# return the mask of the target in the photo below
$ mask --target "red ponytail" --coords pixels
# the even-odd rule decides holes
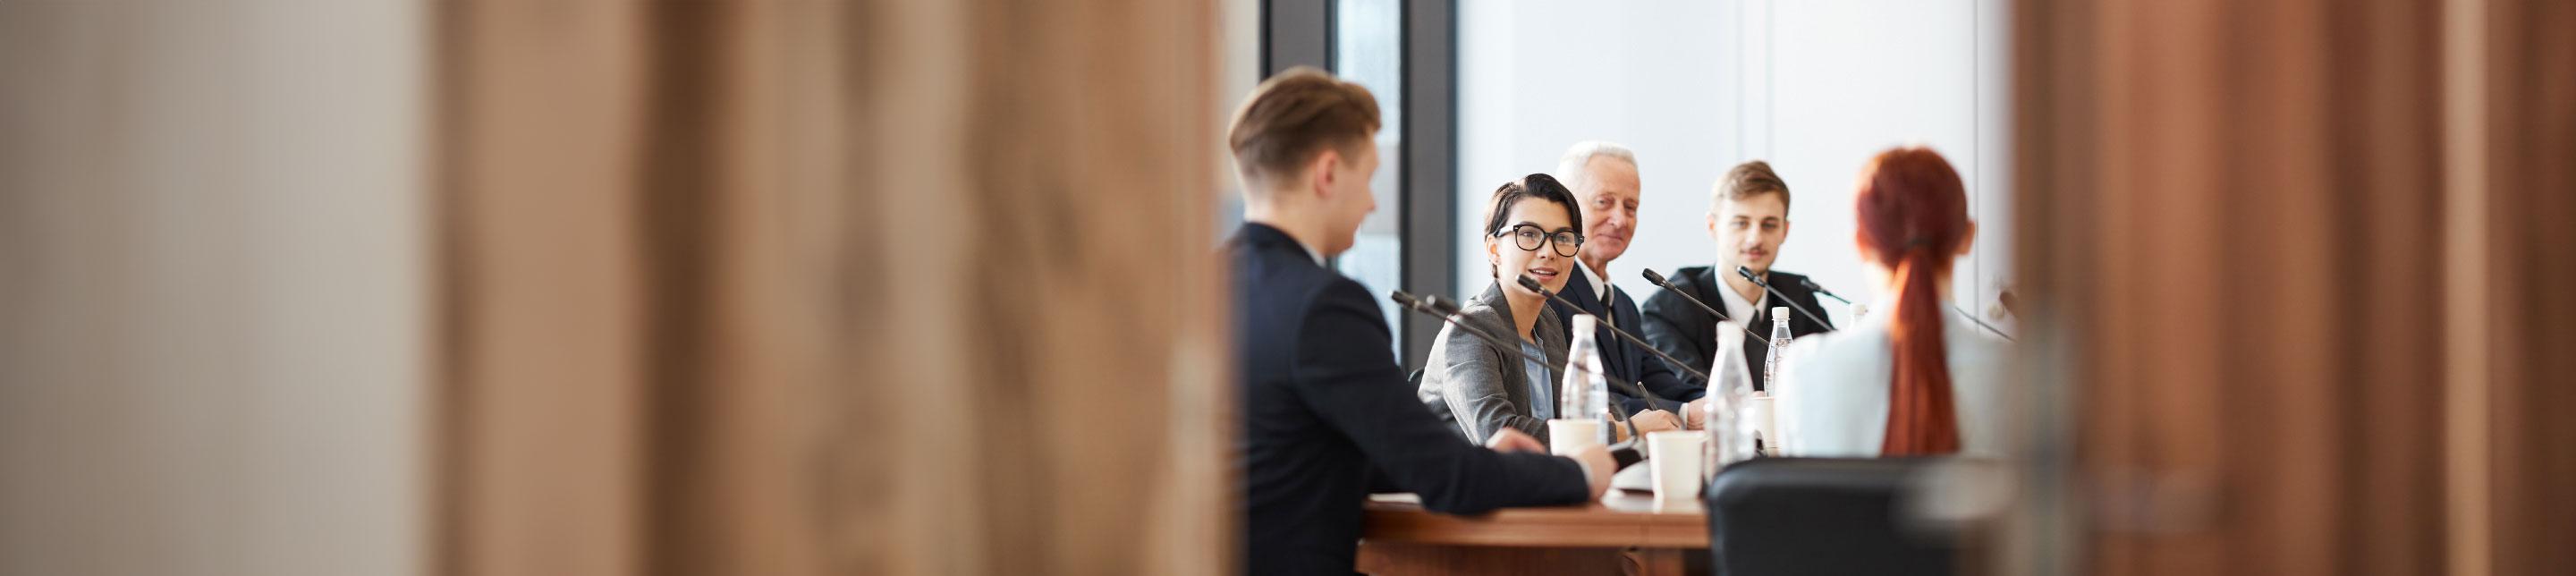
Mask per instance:
[[[1883,151],[1864,169],[1856,199],[1860,240],[1873,251],[1880,264],[1893,270],[1898,292],[1892,311],[1889,333],[1893,348],[1888,419],[1882,445],[1883,456],[1908,456],[1956,453],[1960,448],[1959,431],[1944,343],[1938,279],[1948,271],[1968,228],[1964,187],[1957,173],[1942,157],[1927,148],[1913,147]]]

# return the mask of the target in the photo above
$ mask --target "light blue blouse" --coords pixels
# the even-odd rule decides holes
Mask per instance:
[[[1532,406],[1530,411],[1533,417],[1542,420],[1554,419],[1557,403],[1553,398],[1553,371],[1542,362],[1532,359],[1546,357],[1543,350],[1536,344],[1528,341],[1521,341],[1520,346],[1529,356],[1523,359],[1527,376]]]

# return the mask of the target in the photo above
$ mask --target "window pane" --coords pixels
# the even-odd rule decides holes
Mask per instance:
[[[1338,75],[1367,87],[1377,99],[1383,126],[1377,137],[1380,166],[1371,183],[1378,209],[1363,221],[1352,248],[1335,261],[1337,268],[1379,295],[1403,288],[1400,190],[1402,123],[1401,1],[1397,0],[1337,0],[1334,36],[1334,69]],[[1402,342],[1399,313],[1391,304],[1381,302],[1380,307],[1390,327],[1398,331],[1394,353],[1401,354]]]

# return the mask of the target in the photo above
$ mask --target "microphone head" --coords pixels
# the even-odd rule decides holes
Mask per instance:
[[[1526,275],[1521,275],[1517,277],[1517,284],[1521,287],[1530,291],[1544,294],[1548,292],[1540,282]]]
[[[1761,286],[1768,287],[1766,283],[1748,267],[1739,265],[1735,270],[1738,275]]]
[[[1666,284],[1666,278],[1652,269],[1642,269],[1642,275],[1652,284],[1661,287]]]
[[[1435,295],[1421,297],[1421,303],[1431,312],[1445,316],[1456,315],[1461,311],[1458,304],[1443,297]]]
[[[1410,294],[1400,290],[1390,291],[1389,298],[1402,309],[1415,310],[1422,310],[1422,305],[1421,300]]]
[[[1799,283],[1803,289],[1820,294],[1840,300],[1841,297],[1826,289],[1809,277],[1799,277]]]

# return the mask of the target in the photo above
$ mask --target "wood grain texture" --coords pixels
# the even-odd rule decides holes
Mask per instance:
[[[2489,309],[2491,385],[2487,390],[2494,417],[2487,423],[2493,465],[2488,484],[2468,488],[2490,490],[2493,566],[2496,574],[2568,573],[2576,570],[2576,504],[2576,426],[2576,352],[2576,300],[2567,296],[2576,282],[2576,186],[2576,34],[2576,2],[2485,0],[2487,31],[2481,39],[2487,56],[2486,122],[2488,174],[2486,244],[2492,251]]]
[[[1699,500],[1659,503],[1649,496],[1618,494],[1580,506],[1506,508],[1475,516],[1459,516],[1429,512],[1415,502],[1373,501],[1366,504],[1363,538],[1371,541],[1424,544],[1492,546],[1706,548],[1710,545],[1704,506]]]
[[[1359,552],[1357,571],[1374,576],[1455,575],[1497,576],[1541,576],[1575,574],[1615,574],[1676,576],[1688,574],[1682,564],[1679,551],[1663,549],[1574,548],[1505,548],[1420,544],[1363,542]]]
[[[2488,0],[2497,30],[2479,40],[2493,68],[2470,93],[2492,94],[2493,180],[2470,223],[2493,235],[2466,256],[2487,264],[2493,277],[2448,278],[2446,196],[2460,193],[2444,172],[2446,83],[2441,2],[2018,2],[2015,17],[2017,217],[2034,311],[2025,341],[2038,386],[2066,387],[2063,495],[2054,543],[2076,534],[2073,554],[2025,545],[2022,554],[2056,556],[2058,570],[2106,574],[2426,574],[2460,566],[2450,555],[2494,551],[2496,573],[2535,573],[2570,565],[2563,546],[2534,546],[2543,537],[2565,542],[2570,462],[2568,426],[2535,415],[2576,409],[2561,385],[2567,346],[2566,298],[2538,294],[2545,277],[2562,291],[2576,263],[2561,240],[2569,202],[2567,41],[2531,30],[2564,28],[2566,8],[2547,2]],[[2492,459],[2448,459],[2446,406],[2460,386],[2492,389],[2491,410],[2464,416],[2492,421]],[[2475,298],[2471,312],[2493,318],[2493,380],[2458,380],[2448,302]],[[2446,540],[2453,504],[2460,491],[2491,491],[2493,543]],[[2446,480],[2489,473],[2496,485],[2453,485]],[[2482,469],[2466,476],[2444,469],[2464,462]]]
[[[1224,450],[1230,433],[1222,300],[1212,227],[1223,97],[1215,92],[1215,7],[1171,0],[1095,3],[986,1],[449,3],[440,5],[442,219],[444,392],[442,396],[442,572],[470,574],[1198,574],[1224,572],[1232,544]]]
[[[461,2],[440,5],[437,123],[440,362],[440,572],[477,575],[634,574],[642,571],[646,450],[642,435],[649,400],[644,386],[645,256],[638,246],[638,141],[645,97],[637,91],[647,72],[638,28],[644,4]]]
[[[1408,495],[1375,497],[1365,505],[1365,521],[1357,570],[1381,576],[1413,574],[1568,574],[1573,573],[1682,574],[1709,559],[1710,539],[1703,501],[1660,501],[1643,494],[1617,493],[1580,506],[1508,508],[1468,517],[1429,512]]]

